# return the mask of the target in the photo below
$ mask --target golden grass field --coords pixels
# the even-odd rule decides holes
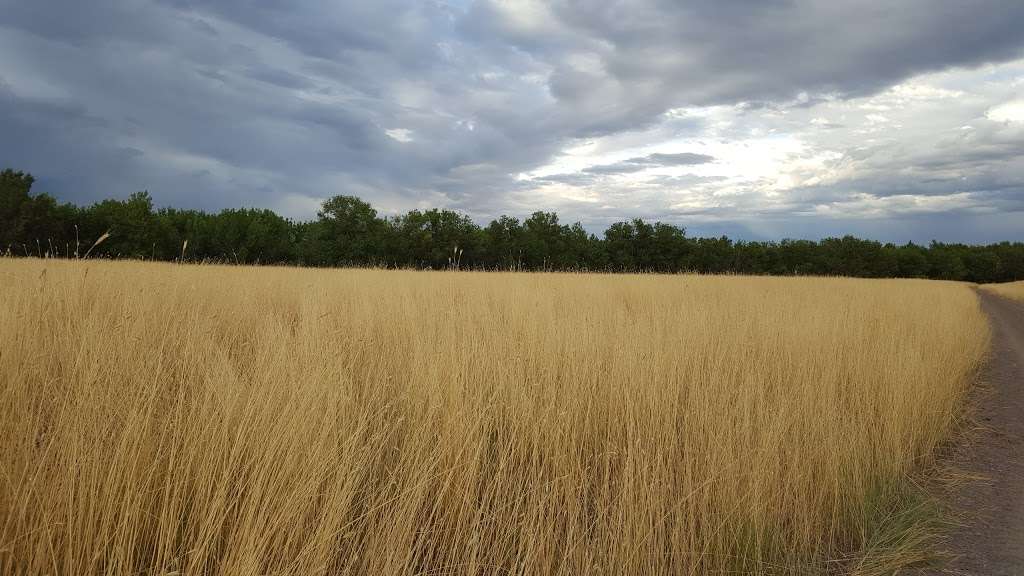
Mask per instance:
[[[981,285],[981,289],[987,290],[998,295],[1017,300],[1024,301],[1024,281],[1006,283]]]
[[[972,374],[987,347],[988,327],[969,285],[929,281],[786,278],[323,270],[0,259],[0,574],[297,575],[529,574],[538,575],[883,573],[916,558],[927,529],[913,480],[956,424]]]

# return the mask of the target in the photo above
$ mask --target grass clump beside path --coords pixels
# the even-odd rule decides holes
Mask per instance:
[[[980,288],[1004,297],[1020,301],[1024,301],[1024,280],[1018,282],[1014,282],[994,284],[982,284]]]

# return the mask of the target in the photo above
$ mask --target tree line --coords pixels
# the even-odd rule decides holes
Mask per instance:
[[[481,228],[464,214],[444,209],[412,210],[399,216],[381,217],[371,205],[353,196],[336,196],[324,202],[314,221],[293,221],[266,209],[226,209],[217,213],[169,208],[156,209],[148,192],[135,192],[127,200],[108,199],[85,207],[59,202],[48,194],[32,194],[33,176],[9,169],[0,172],[0,252],[7,256],[81,258],[91,249],[90,257],[201,261],[246,264],[289,264],[307,266],[366,266],[425,269],[447,268],[540,271],[679,272],[932,278],[990,283],[1024,279],[1024,242],[1004,242],[985,246],[941,243],[896,245],[847,236],[820,240],[734,241],[726,237],[688,237],[684,228],[666,223],[635,219],[612,223],[601,236],[588,233],[580,223],[562,224],[556,213],[537,211],[524,220],[504,215]]]

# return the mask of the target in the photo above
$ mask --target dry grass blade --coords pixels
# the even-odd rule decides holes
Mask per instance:
[[[99,245],[110,237],[110,233],[111,232],[107,231],[98,238],[87,251],[83,257],[83,259],[87,259],[91,253],[93,249],[94,249]]]
[[[971,286],[956,283],[901,280],[380,271],[171,265],[157,263],[2,260],[0,292],[0,574],[408,575],[413,574],[751,574],[888,573],[919,557],[930,509],[909,480],[956,424],[972,372],[987,348],[987,325]]]

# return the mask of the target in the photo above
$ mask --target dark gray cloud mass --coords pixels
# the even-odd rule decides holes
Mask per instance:
[[[148,188],[159,204],[213,209],[241,205],[269,207],[295,217],[312,217],[319,199],[338,193],[358,194],[388,212],[430,205],[465,210],[477,219],[550,208],[595,228],[615,218],[642,216],[685,223],[692,229],[754,237],[813,236],[850,232],[890,239],[1024,240],[1024,134],[1019,121],[986,119],[987,111],[1024,91],[1018,62],[1024,55],[1024,4],[1018,0],[868,0],[622,0],[378,0],[367,2],[208,0],[0,0],[0,164],[33,171],[41,189],[80,204]],[[942,110],[915,96],[873,113],[874,97],[923,74],[942,73],[946,84],[989,65],[984,91],[942,101]],[[857,123],[885,127],[899,108],[920,110],[886,135],[855,131]],[[968,132],[935,135],[924,120],[937,114],[971,126]],[[728,155],[715,147],[748,142],[760,145],[758,153]],[[786,157],[767,160],[786,135],[799,142]],[[754,175],[741,180],[703,171],[713,168]],[[770,177],[775,165],[787,173],[784,187]]]

